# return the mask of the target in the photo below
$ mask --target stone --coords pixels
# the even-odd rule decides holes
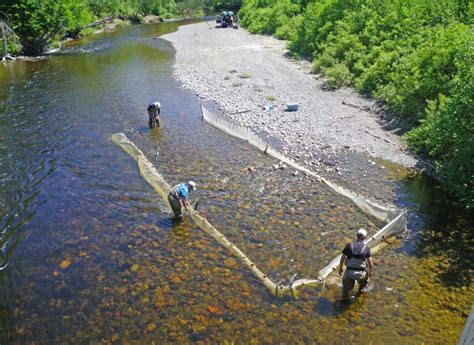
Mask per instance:
[[[59,266],[62,269],[64,269],[70,266],[71,265],[71,261],[67,260],[69,259],[66,259],[62,260]]]

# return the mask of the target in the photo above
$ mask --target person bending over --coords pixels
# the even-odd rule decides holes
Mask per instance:
[[[193,181],[189,181],[185,183],[184,182],[180,183],[173,187],[168,196],[168,200],[173,211],[175,216],[174,219],[182,219],[182,207],[184,207],[188,212],[190,208],[189,200],[188,202],[188,197],[191,191],[196,190],[196,183]]]
[[[148,105],[147,110],[149,117],[149,127],[152,129],[160,126],[160,115],[161,105],[159,102],[155,102]]]

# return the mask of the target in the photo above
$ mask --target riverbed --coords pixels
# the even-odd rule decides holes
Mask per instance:
[[[465,253],[472,253],[472,219],[447,204],[446,199],[432,182],[400,166],[384,162],[393,182],[393,203],[410,210],[409,233],[375,258],[375,288],[346,308],[337,308],[332,304],[341,296],[337,286],[305,290],[299,300],[274,298],[225,250],[188,221],[173,224],[167,206],[141,177],[133,161],[109,140],[113,133],[124,132],[138,145],[170,184],[194,179],[199,190],[191,196],[212,224],[228,237],[274,280],[288,280],[290,276],[312,277],[350,241],[358,227],[365,227],[371,234],[384,225],[318,181],[288,169],[273,169],[277,162],[246,143],[229,136],[203,122],[200,111],[202,100],[176,80],[172,72],[177,54],[172,44],[158,37],[191,22],[137,25],[73,42],[59,54],[35,62],[19,61],[0,66],[0,100],[1,259],[0,342],[5,343],[130,343],[276,343],[360,343],[372,339],[374,343],[452,343],[457,339],[473,299],[472,267]],[[152,130],[147,127],[146,105],[156,99],[162,103],[162,128]]]

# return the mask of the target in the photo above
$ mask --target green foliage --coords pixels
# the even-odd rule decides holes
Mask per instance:
[[[438,170],[450,188],[459,198],[462,203],[470,208],[474,207],[474,104],[473,100],[474,90],[474,67],[472,63],[474,55],[472,49],[463,56],[460,73],[450,81],[450,96],[439,95],[437,100],[430,101],[426,109],[426,117],[421,126],[414,129],[407,134],[408,141],[416,151],[427,153],[436,160]]]
[[[288,0],[269,0],[265,1],[253,0],[248,1],[244,1],[244,5],[239,12],[241,19],[241,24],[249,29],[249,31],[253,33],[270,34],[275,34],[276,37],[282,39],[290,39],[294,31],[296,19],[296,15],[301,11],[301,5],[296,4]]]
[[[467,25],[455,23],[446,27],[436,27],[428,32],[430,37],[409,53],[399,58],[397,67],[391,72],[385,85],[379,87],[379,93],[394,110],[403,116],[415,121],[424,118],[427,102],[437,99],[439,94],[450,95],[452,86],[451,81],[458,75],[460,67],[463,63],[462,59],[470,49],[467,39],[470,35]]]
[[[77,37],[85,26],[99,19],[110,16],[138,23],[142,22],[145,15],[152,14],[165,18],[173,16],[180,16],[189,17],[203,14],[203,9],[211,3],[205,0],[69,0],[1,0],[0,5],[0,11],[7,14],[11,21],[11,25],[20,39],[24,54],[30,55],[40,55],[56,40],[60,40],[63,36]],[[237,7],[240,0],[231,2]]]
[[[251,78],[251,75],[247,73],[241,73],[243,74],[239,74],[238,77],[242,79],[246,79]]]
[[[82,2],[73,0],[65,1],[43,0],[19,0],[14,2],[8,10],[12,22],[12,26],[16,33],[20,38],[25,53],[35,55],[43,53],[47,45],[56,38],[66,33],[68,30],[85,24],[91,20],[91,16],[86,7]]]
[[[331,89],[335,89],[345,85],[349,85],[351,80],[351,74],[348,67],[341,63],[340,63],[325,69],[325,73],[327,77],[326,85]]]
[[[190,17],[199,15],[203,15],[203,1],[201,0],[180,0],[176,2],[176,7],[175,12],[179,15],[185,17]]]
[[[111,15],[125,19],[133,17],[138,20],[141,16],[150,14],[159,15],[164,15],[175,10],[176,6],[174,0],[87,0],[86,3],[94,15],[99,18]]]
[[[7,45],[7,50],[10,55],[15,55],[19,53],[19,50],[20,48],[16,43],[12,42],[8,42]]]
[[[241,8],[242,4],[242,0],[213,0],[212,2],[212,6],[215,10],[221,12],[219,11],[228,10],[237,11]]]
[[[320,52],[322,47],[322,43],[326,40],[327,36],[333,31],[337,21],[343,18],[346,10],[353,8],[357,8],[360,0],[328,0],[322,1],[311,2],[304,11],[303,18],[296,29],[297,33],[295,37],[290,43],[290,47],[293,51],[297,52],[306,57],[310,57],[316,52]]]
[[[445,177],[446,183],[462,200],[464,204],[472,206],[473,174],[473,102],[472,75],[474,36],[473,29],[474,3],[463,0],[316,0],[310,2],[265,0],[245,0],[241,11],[242,23],[252,32],[273,34],[280,38],[288,39],[291,52],[313,59],[312,72],[324,74],[331,89],[344,85],[352,85],[359,91],[384,100],[394,114],[405,119],[413,128],[406,137],[413,149],[428,153],[435,161],[441,176]]]

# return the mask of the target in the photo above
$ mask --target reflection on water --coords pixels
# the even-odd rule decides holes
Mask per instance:
[[[125,342],[135,341],[235,343],[345,343],[374,338],[395,343],[452,342],[457,338],[473,298],[472,267],[466,253],[472,253],[472,221],[465,215],[434,203],[439,192],[417,176],[400,182],[399,202],[412,209],[411,239],[376,257],[375,289],[343,310],[332,305],[339,294],[338,286],[306,290],[299,301],[274,299],[235,259],[189,222],[173,224],[159,196],[142,180],[133,161],[109,140],[111,133],[124,131],[141,149],[170,183],[191,179],[197,181],[199,189],[192,197],[206,213],[208,219],[276,281],[297,273],[299,277],[314,276],[352,236],[357,227],[366,227],[371,233],[383,225],[316,181],[287,170],[273,170],[274,161],[241,142],[201,122],[198,98],[182,90],[172,77],[173,49],[167,42],[153,38],[176,28],[177,22],[124,28],[70,45],[64,54],[33,63],[19,61],[0,68],[0,154],[1,266],[9,265],[0,273],[0,342],[26,343]],[[147,127],[146,104],[157,99],[162,102],[163,127],[150,132]]]

